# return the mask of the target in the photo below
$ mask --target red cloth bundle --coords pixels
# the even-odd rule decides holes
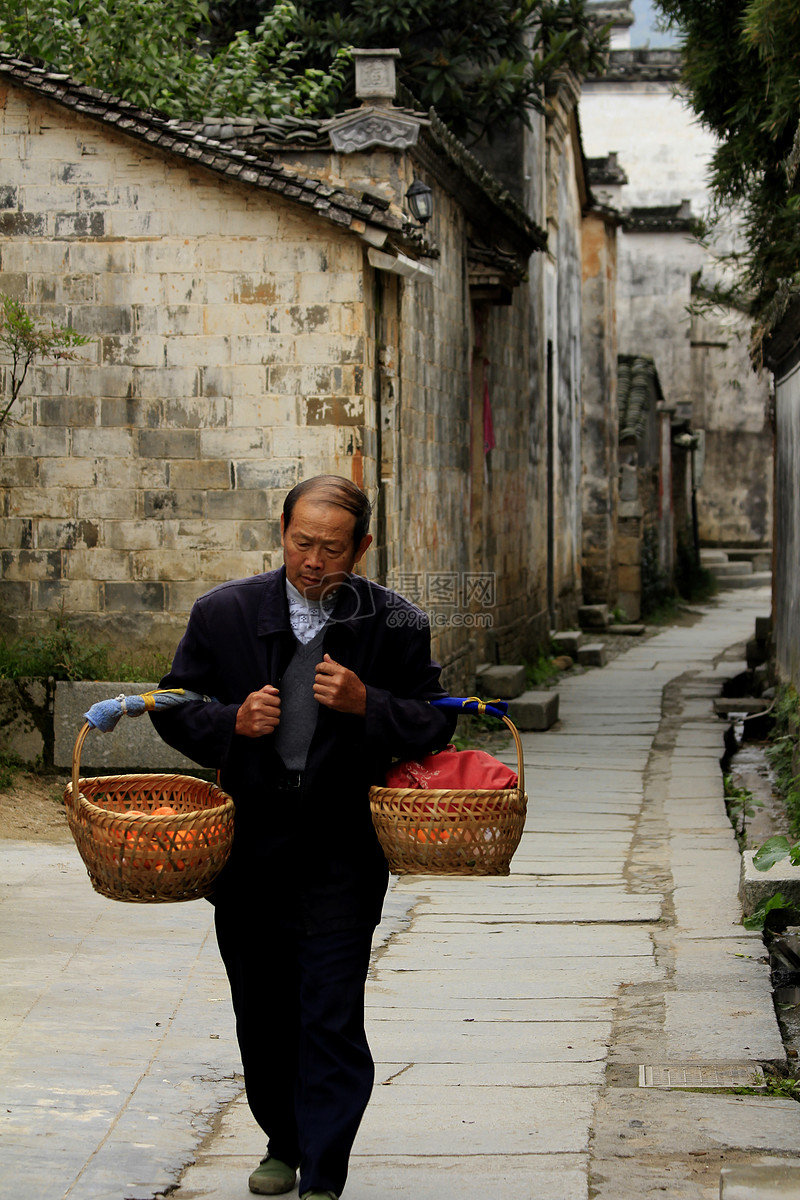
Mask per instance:
[[[424,756],[421,760],[394,763],[387,772],[385,787],[397,788],[471,790],[503,790],[517,787],[518,777],[516,772],[484,751],[476,750],[457,751],[451,744],[444,751]]]

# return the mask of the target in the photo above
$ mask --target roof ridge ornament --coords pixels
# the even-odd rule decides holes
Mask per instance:
[[[397,90],[395,60],[400,57],[400,49],[372,49],[354,48],[351,52],[355,62],[355,87],[356,95],[362,102],[364,106],[371,107],[378,106],[391,107],[395,99]]]
[[[395,60],[401,56],[398,49],[356,49],[352,50],[356,71],[356,96],[362,102],[360,107],[338,115],[323,125],[336,152],[350,154],[376,147],[399,151],[406,150],[417,144],[420,126],[430,124],[426,117],[395,106],[397,87]]]

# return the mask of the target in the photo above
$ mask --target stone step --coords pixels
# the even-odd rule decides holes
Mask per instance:
[[[772,548],[768,547],[750,548],[731,547],[700,550],[701,565],[712,570],[717,566],[721,566],[745,563],[751,564],[754,572],[772,570]]]
[[[751,916],[761,903],[780,892],[794,911],[795,915],[793,921],[800,916],[800,865],[794,867],[788,858],[776,863],[766,871],[759,871],[752,862],[755,851],[745,851],[742,856],[739,895],[744,916]]]
[[[607,652],[604,643],[588,643],[581,646],[578,652],[578,659],[579,665],[586,667],[602,667],[606,665],[607,661]]]
[[[500,665],[484,664],[476,670],[477,692],[484,699],[497,699],[510,700],[522,694],[526,687],[526,677],[524,665]]]
[[[778,1164],[743,1164],[721,1168],[720,1179],[720,1200],[796,1200],[800,1195],[800,1166],[782,1163]]]
[[[702,564],[709,567],[713,564],[723,564],[729,561],[727,552],[723,550],[707,549],[701,549],[700,554]]]
[[[722,578],[753,574],[752,562],[728,562],[711,563],[707,565],[708,570],[718,578]]]
[[[559,693],[554,691],[537,691],[529,690],[509,702],[508,716],[520,731],[547,731],[557,722],[559,713]]]
[[[726,577],[718,581],[721,589],[742,588],[752,588],[766,586],[770,586],[772,580],[772,576],[771,572],[756,572],[751,574],[732,576]]]
[[[621,624],[612,624],[608,626],[606,633],[624,636],[643,636],[646,628],[644,624]]]
[[[743,550],[731,549],[727,551],[729,562],[742,562],[746,561],[751,563],[754,571],[771,570],[772,566],[772,552],[770,548],[755,550]]]
[[[577,660],[578,652],[584,640],[584,634],[579,630],[569,630],[551,634],[551,640],[555,649],[561,654],[567,655]]]
[[[597,630],[604,630],[608,625],[610,621],[610,616],[608,604],[597,604],[595,605],[585,605],[580,607],[578,611],[578,620],[582,629]]]
[[[713,704],[714,712],[721,717],[727,717],[730,713],[757,714],[766,712],[770,706],[770,701],[761,698],[749,697],[718,698],[714,699]]]

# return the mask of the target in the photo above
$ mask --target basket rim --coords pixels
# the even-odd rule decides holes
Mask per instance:
[[[211,807],[200,809],[188,809],[170,814],[157,814],[147,813],[131,815],[127,812],[110,809],[93,801],[79,788],[76,800],[74,796],[72,779],[65,785],[65,798],[69,793],[69,801],[73,810],[88,809],[90,816],[92,811],[109,817],[140,824],[151,823],[155,825],[174,826],[176,822],[201,815],[205,819],[221,819],[236,808],[231,796],[223,791],[218,785],[189,776],[161,775],[123,775],[121,776],[99,776],[90,778],[100,782],[125,779],[187,779],[218,791],[224,799],[222,803]],[[79,785],[88,781],[79,778]]]
[[[92,802],[81,792],[80,784],[92,781],[109,782],[117,780],[158,781],[168,780],[186,782],[216,788],[225,799],[223,804],[212,809],[187,810],[182,814],[159,816],[145,815],[144,819],[157,821],[161,820],[174,822],[180,816],[186,817],[192,813],[201,813],[205,816],[217,811],[221,814],[234,808],[234,799],[217,784],[196,777],[174,772],[147,772],[111,775],[80,777],[80,758],[83,745],[88,734],[94,726],[86,719],[76,737],[72,752],[71,777],[64,789],[64,803],[68,813],[71,809],[75,811],[83,805],[105,814],[114,811]],[[119,813],[120,818],[125,818],[125,813]],[[138,820],[134,816],[128,820]]]
[[[499,718],[506,726],[512,734],[517,760],[517,784],[515,788],[497,789],[481,789],[477,788],[457,789],[444,789],[388,788],[384,785],[372,785],[370,793],[377,789],[401,792],[405,791],[418,792],[452,791],[463,792],[492,792],[496,793],[517,791],[527,798],[525,783],[525,774],[524,753],[519,732],[515,724],[507,715],[503,714]],[[492,702],[478,701],[487,704]]]
[[[451,788],[447,789],[413,788],[409,787],[403,788],[380,785],[372,785],[370,789],[370,797],[375,793],[384,793],[389,792],[404,795],[425,796],[476,795],[498,795],[525,794],[519,787],[509,788],[496,788],[484,789],[471,787],[460,789]]]

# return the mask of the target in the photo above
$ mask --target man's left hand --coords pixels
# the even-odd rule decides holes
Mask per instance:
[[[315,699],[324,706],[341,712],[364,716],[366,711],[366,687],[356,674],[336,662],[326,653],[322,662],[317,664],[313,692]]]

